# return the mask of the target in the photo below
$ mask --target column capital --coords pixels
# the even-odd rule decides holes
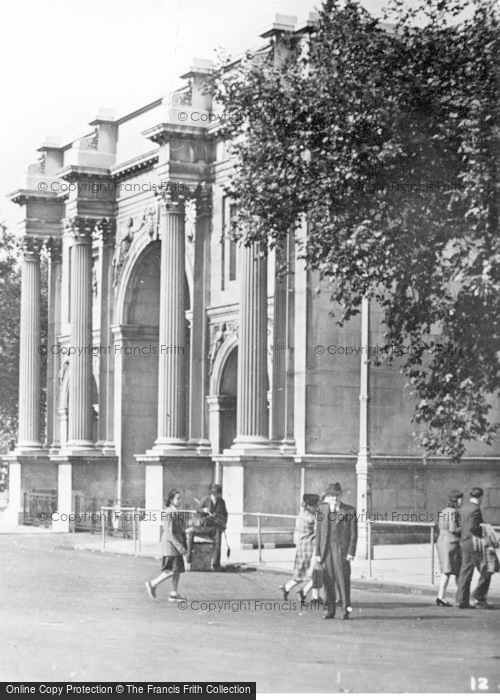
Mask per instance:
[[[212,212],[212,196],[213,194],[211,185],[201,185],[195,190],[196,200],[196,207],[198,216],[210,216]]]
[[[116,220],[113,218],[103,218],[96,223],[92,233],[93,239],[100,242],[105,246],[109,245],[111,246],[115,244],[116,224]]]
[[[21,245],[21,252],[23,257],[26,262],[34,262],[39,261],[41,251],[44,243],[43,239],[32,237],[25,236],[22,240]]]
[[[75,217],[64,220],[64,227],[65,233],[72,238],[74,243],[90,244],[92,238],[92,234],[95,227],[99,222],[99,219],[97,219],[86,217]]]
[[[56,238],[52,237],[43,242],[43,251],[46,256],[48,261],[52,263],[62,263],[62,241],[60,237]]]
[[[165,191],[160,191],[157,195],[164,211],[169,214],[173,214],[184,215],[185,211],[186,193],[175,190],[172,191],[168,189]]]

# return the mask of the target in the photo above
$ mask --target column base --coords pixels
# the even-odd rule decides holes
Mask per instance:
[[[270,446],[274,449],[278,450],[282,454],[288,454],[292,455],[296,454],[297,450],[295,440],[291,439],[286,439],[282,440],[270,440]]]
[[[258,544],[258,517],[247,514],[261,512],[278,515],[278,517],[261,517],[262,543],[292,544],[295,527],[295,517],[279,517],[279,513],[291,516],[298,514],[300,499],[300,468],[295,463],[294,458],[280,455],[277,451],[252,455],[231,455],[228,449],[224,454],[216,457],[221,466],[223,494],[229,514],[227,534],[229,546],[236,549],[249,544]]]
[[[195,510],[197,506],[196,499],[200,500],[208,494],[208,490],[213,478],[213,464],[210,457],[197,455],[194,450],[184,450],[177,453],[161,454],[150,449],[145,455],[135,455],[135,459],[145,467],[145,497],[146,519],[141,524],[141,538],[154,543],[159,541],[162,512],[165,508],[164,502],[170,490],[178,488],[181,493],[181,501],[180,510]]]
[[[3,457],[9,464],[9,504],[3,513],[4,524],[9,527],[14,527],[24,524],[25,520],[24,513],[25,503],[27,509],[28,525],[31,521],[30,516],[37,516],[33,511],[30,515],[29,500],[29,494],[41,492],[46,496],[51,494],[55,495],[57,488],[57,472],[50,460],[48,452],[41,448],[37,450],[30,449],[26,451],[23,446]]]
[[[51,455],[50,459],[57,467],[58,472],[57,485],[57,511],[53,517],[53,532],[69,532],[79,529],[83,530],[88,529],[89,521],[84,519],[80,522],[74,519],[76,515],[93,512],[100,512],[101,506],[107,506],[109,501],[115,499],[117,490],[117,457],[106,455],[95,449],[76,453],[62,451],[56,455]]]
[[[148,453],[161,454],[169,455],[173,451],[192,450],[192,446],[191,448],[186,440],[176,439],[172,439],[164,438],[156,441],[151,450],[148,450]]]
[[[211,444],[209,440],[193,440],[188,442],[188,447],[196,452],[196,454],[203,456],[208,456],[212,454],[212,449]]]
[[[232,447],[224,450],[224,454],[250,455],[255,454],[262,454],[266,453],[271,454],[276,454],[277,448],[273,446],[269,439],[261,436],[239,436],[235,438]]]

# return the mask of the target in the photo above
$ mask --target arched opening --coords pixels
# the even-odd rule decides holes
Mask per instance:
[[[220,432],[219,441],[221,452],[225,449],[229,449],[232,445],[236,436],[237,384],[238,356],[238,349],[236,346],[231,352],[223,368],[220,383],[219,406],[220,404],[220,424],[219,428]]]
[[[144,452],[152,447],[157,436],[158,394],[158,370],[159,362],[158,351],[160,296],[160,242],[151,242],[143,251],[135,264],[128,281],[124,298],[122,324],[115,332],[114,353],[118,410],[121,414],[120,450],[123,490],[122,500],[137,503],[142,502],[144,491],[144,471],[137,462],[134,455]]]

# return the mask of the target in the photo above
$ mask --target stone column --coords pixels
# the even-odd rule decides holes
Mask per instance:
[[[358,542],[357,547],[357,556],[361,559],[368,559],[368,517],[372,510],[371,474],[372,466],[370,444],[370,412],[369,408],[370,400],[370,362],[368,354],[361,352],[360,381],[360,397],[359,451],[356,465],[357,485]],[[370,341],[370,305],[368,299],[364,298],[362,302],[361,327],[361,348],[368,348]]]
[[[262,252],[259,244],[255,243],[250,246],[241,246],[239,271],[240,281],[238,368],[237,423],[237,434],[233,449],[252,450],[268,447],[267,371],[267,257]]]
[[[92,271],[92,231],[96,223],[94,219],[85,219],[76,216],[67,223],[72,237],[71,258],[70,345],[74,350],[70,360],[68,431],[67,449],[71,451],[93,448],[92,435],[93,410],[92,405],[92,285],[91,281]]]
[[[273,444],[283,452],[295,451],[295,442],[293,438],[293,386],[289,364],[292,360],[292,329],[291,292],[293,268],[293,239],[290,235],[283,243],[283,247],[276,248],[275,267],[274,313],[273,332],[273,356],[271,436]]]
[[[210,233],[212,206],[212,191],[207,188],[198,193],[196,201],[196,223],[194,247],[194,258],[193,309],[191,339],[190,423],[189,435],[191,444],[201,453],[209,451],[210,443],[208,438],[207,409],[206,396],[208,392],[208,322],[206,309],[209,303],[209,286],[210,282],[209,271]]]
[[[40,281],[40,257],[41,243],[38,239],[26,237],[23,242],[20,333],[19,413],[19,435],[17,447],[22,450],[41,449],[40,434]]]
[[[100,320],[99,343],[101,349],[99,355],[99,396],[98,439],[97,446],[104,450],[114,454],[113,405],[113,382],[114,356],[112,352],[113,340],[111,328],[112,316],[113,286],[112,287],[113,268],[112,263],[116,228],[114,219],[102,219],[97,225],[94,231],[94,236],[98,243],[99,251],[99,258],[97,278],[97,294],[100,311]]]
[[[185,215],[184,202],[181,196],[169,192],[163,196],[164,210],[161,246],[160,320],[159,327],[159,380],[158,403],[158,435],[154,448],[157,453],[186,447],[186,427],[185,364],[187,360],[185,353],[186,320],[185,315]]]
[[[61,277],[62,245],[61,238],[50,238],[45,245],[48,267],[48,295],[47,380],[46,423],[46,446],[57,450],[60,446],[58,423],[58,404],[59,370],[60,356],[57,351],[58,345],[58,336],[60,332]]]

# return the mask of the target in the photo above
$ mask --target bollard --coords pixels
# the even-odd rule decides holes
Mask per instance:
[[[258,524],[258,537],[259,557],[259,563],[261,564],[263,563],[262,556],[262,550],[261,529],[261,520],[260,516],[257,516]]]

